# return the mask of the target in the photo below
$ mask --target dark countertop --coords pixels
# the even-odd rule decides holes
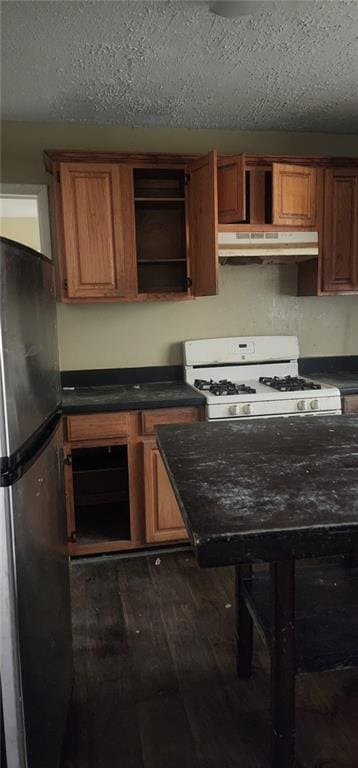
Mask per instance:
[[[337,387],[340,391],[342,395],[351,395],[358,394],[358,372],[337,372],[335,373],[323,374],[319,373],[312,375],[312,378],[321,383],[331,385]]]
[[[301,375],[311,378],[320,382],[334,386],[338,388],[342,395],[358,394],[358,355],[349,355],[347,356],[321,357],[300,358],[299,363],[299,370]]]
[[[311,419],[296,418],[253,420],[243,422],[203,422],[191,425],[160,426],[156,430],[159,447],[168,471],[200,565],[207,566],[226,565],[244,562],[277,561],[291,558],[352,552],[358,552],[358,416],[318,416]]]
[[[183,382],[160,382],[156,383],[145,383],[138,385],[112,385],[77,387],[73,390],[62,390],[62,398],[63,410],[64,414],[136,410],[188,406],[200,406],[205,404],[205,397]]]

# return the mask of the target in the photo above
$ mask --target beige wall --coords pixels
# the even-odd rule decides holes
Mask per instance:
[[[238,267],[220,267],[220,293],[218,297],[198,299],[194,301],[114,305],[58,306],[59,336],[61,365],[63,369],[149,365],[181,362],[181,341],[185,339],[226,335],[282,333],[298,334],[302,355],[325,355],[358,354],[358,296],[307,298],[296,298],[296,268],[272,266]],[[116,149],[126,151],[203,152],[215,147],[222,152],[243,152],[350,155],[358,157],[358,137],[322,134],[246,133],[233,131],[142,129],[124,127],[65,124],[4,123],[2,133],[3,151],[2,180],[6,182],[43,183],[47,178],[42,166],[41,151],[45,148]]]
[[[2,217],[0,220],[0,235],[29,246],[36,250],[40,250],[40,242],[39,223],[37,218],[28,218]]]

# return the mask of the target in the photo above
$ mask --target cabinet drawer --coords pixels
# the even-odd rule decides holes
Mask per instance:
[[[156,426],[163,424],[174,424],[195,422],[200,420],[200,409],[195,407],[185,407],[181,408],[161,409],[147,411],[142,413],[142,435],[153,435]]]
[[[128,433],[128,418],[127,413],[102,413],[102,414],[67,416],[67,434],[68,440],[73,442],[100,439],[125,437]]]
[[[354,395],[348,396],[349,395],[342,397],[342,407],[343,413],[348,414],[358,414],[358,395]]]

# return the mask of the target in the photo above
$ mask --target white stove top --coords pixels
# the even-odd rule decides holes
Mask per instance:
[[[296,337],[274,337],[238,337],[185,342],[184,348],[185,362],[185,381],[206,396],[207,419],[214,419],[266,417],[282,415],[317,415],[321,413],[341,413],[341,403],[339,390],[335,387],[320,383],[306,377],[300,377],[298,371],[298,343]],[[277,377],[281,380],[289,377],[302,379],[295,384],[303,387],[292,391],[282,391],[260,381],[260,377]],[[224,393],[216,394],[222,387],[214,386],[222,381],[244,386],[256,391],[230,393],[230,385],[223,385]],[[214,383],[213,391],[202,387],[200,380]]]
[[[273,388],[260,382],[256,379],[240,380],[233,379],[233,383],[239,385],[243,384],[251,389],[257,390],[253,393],[252,392],[226,393],[217,395],[194,384],[192,386],[206,396],[207,401],[212,403],[235,402],[242,402],[260,400],[270,400],[278,398],[283,400],[301,397],[315,397],[320,396],[322,392],[331,394],[333,389],[335,392],[337,388],[327,385],[323,386],[316,382],[310,379],[312,383],[317,385],[321,388],[310,388],[291,391],[281,391]]]

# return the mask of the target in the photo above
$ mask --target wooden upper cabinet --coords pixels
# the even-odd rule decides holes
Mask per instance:
[[[63,220],[64,260],[65,290],[69,299],[111,298],[129,295],[136,292],[136,277],[134,243],[134,221],[132,205],[131,170],[125,166],[97,163],[60,163],[59,168]]]
[[[186,212],[186,177],[184,164],[180,167],[167,167],[158,163],[155,167],[135,166],[133,171],[136,251],[136,260],[138,280],[138,298],[142,300],[149,298],[185,298],[189,295],[188,246]]]
[[[287,226],[315,226],[317,219],[317,173],[315,168],[291,164],[273,163],[272,168],[272,224]]]
[[[219,224],[237,224],[238,228],[256,225],[291,227],[315,227],[317,222],[317,170],[313,167],[308,167],[298,164],[276,163],[265,159],[259,164],[252,164],[252,159],[239,155],[222,157],[218,161],[218,216]]]
[[[218,212],[217,189],[217,159],[216,152],[214,151],[191,163],[189,167],[190,174],[189,193],[189,229],[189,250],[192,287],[192,293],[196,296],[214,295],[218,293]]]
[[[326,169],[325,174],[323,241],[322,267],[323,281],[322,288],[323,292],[358,292],[358,169]]]
[[[357,291],[357,160],[330,158],[300,158],[292,156],[229,155],[218,158],[215,151],[203,156],[168,155],[46,150],[44,154],[47,169],[53,174],[52,197],[53,224],[56,234],[58,256],[56,260],[59,298],[66,302],[172,300],[214,295],[218,294],[218,228],[247,231],[261,231],[265,229],[318,229],[320,236],[320,251],[324,253],[317,270],[316,291],[323,292]],[[326,177],[324,206],[322,177],[325,171]],[[324,229],[322,223],[325,206]]]
[[[245,155],[218,158],[217,182],[218,186],[218,217],[219,223],[223,223],[244,222],[246,215],[245,167]]]
[[[217,230],[218,222],[216,153],[193,160],[187,157],[146,156],[120,155],[118,163],[113,159],[101,162],[98,153],[93,153],[93,161],[74,151],[68,159],[55,152],[53,195],[53,208],[59,255],[57,262],[59,296],[66,302],[179,299],[216,294],[218,266],[217,249]],[[77,155],[81,156],[79,161],[72,161]]]

